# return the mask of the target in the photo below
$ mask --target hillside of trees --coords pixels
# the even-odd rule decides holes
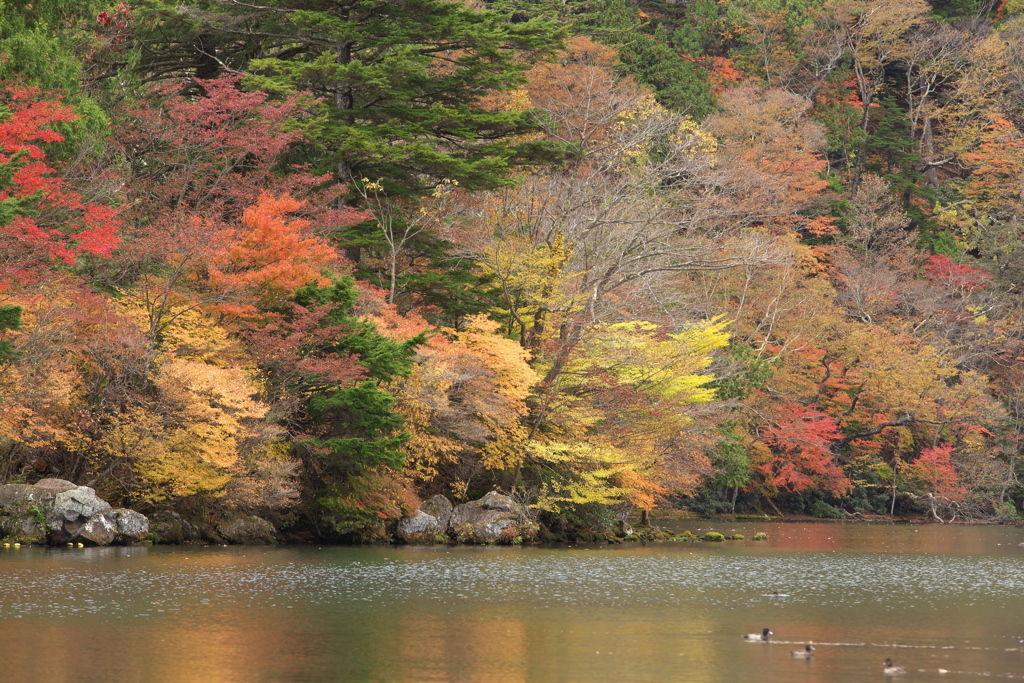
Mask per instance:
[[[369,541],[438,492],[459,503],[498,489],[537,509],[545,526],[564,535],[604,528],[631,512],[683,506],[702,513],[799,514],[834,518],[885,514],[1019,521],[1024,394],[1024,0],[945,0],[565,0],[309,0],[138,2],[13,0],[0,6],[0,484],[58,477],[93,487],[106,499],[147,513],[167,507],[193,520],[237,512],[262,515],[298,538]]]

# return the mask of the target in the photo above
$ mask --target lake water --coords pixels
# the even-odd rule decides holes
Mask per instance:
[[[769,533],[768,541],[528,548],[505,547],[164,547],[0,550],[0,681],[200,681],[204,683],[277,681],[612,682],[648,681],[789,683],[883,681],[882,661],[889,656],[908,671],[903,680],[975,681],[1024,678],[1024,531],[1008,526],[935,526],[707,522],[678,524],[678,530]],[[750,644],[741,635],[771,627],[778,643]],[[818,647],[811,661],[794,660],[789,653],[810,640]],[[765,597],[774,590],[789,597]]]

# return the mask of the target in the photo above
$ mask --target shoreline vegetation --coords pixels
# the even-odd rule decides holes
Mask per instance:
[[[487,543],[630,536],[666,511],[686,510],[703,518],[1024,523],[1024,416],[1024,5],[1018,0],[798,0],[782,9],[767,0],[660,2],[377,0],[244,3],[38,0],[0,5],[0,489],[4,542],[118,543],[146,534],[160,541],[375,543],[390,541]]]
[[[167,510],[151,520],[135,511],[113,508],[90,488],[59,479],[45,479],[34,485],[0,485],[0,541],[5,549],[43,545],[71,547],[152,544],[237,544],[318,543],[322,540],[279,533],[269,522],[253,515],[224,518],[200,527]],[[770,517],[766,515],[725,515],[707,519],[686,510],[664,511],[644,521],[637,516],[635,528],[628,520],[619,520],[610,529],[579,529],[559,535],[538,522],[537,515],[508,496],[492,491],[479,500],[456,506],[441,495],[428,499],[414,515],[402,517],[393,524],[381,525],[372,543],[392,545],[540,545],[563,543],[612,543],[662,541],[686,541],[715,542],[748,540],[743,534],[712,531],[694,534],[690,529],[676,534],[654,523],[687,519],[716,523],[759,522],[830,522],[883,524],[906,523],[934,523],[926,517],[898,518],[882,515],[837,520],[803,517]],[[760,530],[751,536],[752,541],[768,541],[768,534]]]

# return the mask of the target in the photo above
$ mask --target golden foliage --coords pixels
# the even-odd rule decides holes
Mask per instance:
[[[252,399],[257,390],[245,372],[237,368],[221,368],[194,360],[170,359],[160,368],[153,381],[158,396],[147,406],[130,408],[114,418],[98,443],[88,446],[107,456],[99,461],[127,467],[131,481],[127,493],[137,499],[153,502],[202,494],[221,496],[237,465],[246,441],[259,437],[260,421],[268,408]]]
[[[409,472],[418,479],[429,480],[437,476],[439,467],[461,458],[502,469],[508,452],[515,452],[525,435],[520,419],[527,413],[526,398],[538,378],[527,362],[529,355],[522,347],[498,334],[498,324],[482,316],[471,316],[460,330],[442,330],[444,336],[435,337],[419,351],[419,361],[408,378],[393,380],[389,387],[396,399],[396,408],[406,419],[411,437],[407,447]]]
[[[659,469],[666,471],[665,479],[684,485],[689,478],[674,466],[680,462],[696,465],[690,446],[681,435],[692,422],[688,407],[715,399],[715,392],[704,387],[714,376],[701,372],[711,365],[713,352],[729,343],[728,322],[718,318],[686,326],[674,334],[648,321],[633,321],[595,326],[577,354],[565,367],[549,397],[543,430],[538,430],[526,446],[525,455],[533,465],[556,474],[542,490],[539,505],[556,512],[561,505],[624,500],[648,510],[658,489]]]

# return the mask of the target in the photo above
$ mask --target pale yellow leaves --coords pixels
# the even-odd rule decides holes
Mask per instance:
[[[242,369],[222,368],[194,360],[170,359],[153,378],[157,396],[150,405],[133,407],[118,415],[95,448],[105,453],[110,464],[126,466],[135,480],[130,492],[134,497],[151,502],[200,494],[220,495],[238,462],[247,440],[258,440],[261,429],[260,423],[268,408],[252,399],[256,388]]]

